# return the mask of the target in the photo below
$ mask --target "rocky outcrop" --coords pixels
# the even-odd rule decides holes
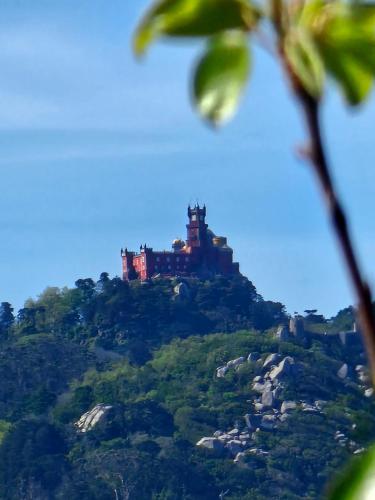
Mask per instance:
[[[243,445],[241,441],[237,439],[236,440],[232,439],[226,443],[225,447],[229,452],[231,455],[235,456],[240,452],[243,450]]]
[[[345,379],[348,375],[348,366],[345,362],[339,369],[337,372],[337,376],[342,379]]]
[[[223,441],[217,438],[213,437],[203,437],[203,438],[199,440],[196,444],[196,446],[201,447],[203,447],[214,451],[220,453],[224,451],[224,445]]]
[[[339,430],[338,429],[335,433],[334,438],[339,446],[347,448],[350,451],[354,454],[359,454],[363,452],[365,448],[359,448],[358,444],[353,440],[348,438],[348,436],[343,432]]]
[[[102,421],[113,407],[110,405],[101,404],[97,404],[96,406],[89,411],[83,414],[80,418],[75,424],[79,432],[85,433],[91,430]]]
[[[283,381],[289,377],[298,374],[300,366],[297,365],[292,357],[288,356],[284,357],[278,364],[274,364],[280,360],[280,354],[273,353],[267,357],[263,364],[263,369],[268,367],[270,371],[266,371],[263,376],[257,376],[253,378],[252,390],[261,395],[254,400],[254,407],[256,412],[262,412],[268,409],[273,408],[271,409],[279,408],[281,404],[279,400],[282,393]]]
[[[357,374],[358,378],[361,382],[365,384],[369,384],[371,381],[369,376],[368,371],[364,365],[356,365],[355,370],[355,371]]]
[[[261,426],[260,426],[262,430],[272,430],[276,427],[277,421],[278,420],[276,415],[272,414],[267,414],[263,416],[261,422]]]
[[[264,406],[263,404],[258,402],[254,402],[254,407],[256,411],[256,412],[260,413],[264,410]]]
[[[254,353],[249,353],[248,358],[247,356],[247,361],[250,362],[255,362],[260,359],[260,354],[257,352],[252,352]]]
[[[374,390],[371,386],[371,379],[369,375],[368,368],[363,365],[356,365],[355,367],[355,371],[360,382],[360,386],[361,388],[364,392],[365,397],[370,397],[374,394]]]
[[[291,335],[295,337],[298,340],[303,340],[305,337],[305,331],[303,317],[296,315],[296,316],[290,319],[289,325],[289,329],[291,333]]]
[[[280,410],[281,414],[289,413],[291,411],[296,409],[297,407],[297,403],[293,401],[284,401],[282,402]]]
[[[263,406],[263,408],[271,408],[273,407],[275,402],[275,398],[273,393],[271,390],[267,390],[262,393],[261,403]]]
[[[223,378],[227,372],[228,371],[228,367],[226,366],[221,366],[223,367],[218,367],[216,370],[216,374],[217,378]]]
[[[246,401],[251,404],[249,413],[244,414],[242,430],[240,424],[236,422],[236,427],[225,432],[216,431],[212,438],[206,437],[198,442],[197,446],[220,450],[225,454],[232,457],[236,464],[246,467],[251,467],[251,456],[268,453],[254,447],[259,440],[257,433],[261,431],[268,432],[276,432],[283,427],[284,422],[293,417],[293,413],[297,411],[307,414],[324,416],[327,402],[322,400],[310,401],[300,401],[283,400],[283,395],[290,381],[302,376],[305,368],[303,364],[295,361],[293,357],[289,356],[282,357],[279,353],[271,353],[262,359],[259,353],[250,353],[247,357],[247,361],[254,364],[251,368],[254,375],[250,384],[253,398]],[[371,397],[375,391],[369,386],[370,380],[366,368],[362,365],[356,365],[355,370],[366,397]],[[351,453],[358,454],[363,452],[356,443],[337,431],[335,438],[339,446],[346,446]],[[246,362],[243,356],[229,361],[223,366],[217,368],[217,377],[224,377],[228,370],[237,369]],[[342,363],[336,375],[343,380],[350,379],[350,374],[355,371],[346,363]],[[301,338],[302,327],[295,317],[295,336]],[[285,338],[287,327],[280,327],[278,331],[279,339]],[[337,369],[337,363],[332,363],[333,371]],[[352,380],[348,380],[347,384],[352,384]]]
[[[250,468],[252,463],[251,457],[268,453],[254,446],[258,442],[257,433],[261,431],[266,432],[275,432],[298,410],[304,413],[319,415],[324,415],[324,408],[327,402],[322,400],[310,401],[300,401],[282,400],[283,391],[291,377],[297,377],[301,376],[303,365],[295,362],[294,358],[290,356],[281,357],[279,353],[272,353],[265,358],[263,362],[256,356],[248,356],[248,361],[257,363],[258,367],[255,373],[262,373],[254,376],[250,386],[253,392],[253,399],[248,401],[252,406],[252,411],[244,415],[244,424],[242,430],[240,425],[226,432],[216,431],[212,437],[205,437],[198,442],[196,446],[204,447],[231,457],[237,465]],[[353,441],[349,439],[338,431],[334,437],[338,445],[347,447],[350,452],[356,454],[362,453],[362,449]],[[229,369],[236,369],[244,363],[244,357],[240,357],[230,361],[225,365],[217,369],[217,377],[224,376]],[[362,365],[357,365],[356,370],[359,380],[368,381],[366,370]],[[343,379],[349,376],[349,368],[347,364],[343,364],[336,374]],[[374,393],[371,387],[364,388],[365,396],[370,397]]]
[[[243,452],[239,452],[234,459],[233,462],[237,464],[244,464],[246,460],[246,454]]]
[[[213,437],[204,437],[197,442],[195,446],[206,448],[221,454],[226,453],[233,457],[235,457],[238,453],[242,452],[250,446],[251,440],[251,435],[247,432],[241,432],[237,429],[233,429],[224,434],[222,431],[216,431]]]
[[[286,377],[287,376],[292,373],[294,365],[294,360],[291,356],[287,356],[275,367],[271,370],[269,374],[269,378],[273,381],[277,379],[278,380],[279,380]]]
[[[241,356],[241,357],[229,361],[226,366],[229,368],[236,368],[242,364],[243,364],[245,360],[244,357]]]
[[[252,389],[256,392],[260,393],[261,394],[263,393],[265,389],[265,384],[263,383],[257,382],[252,385]]]
[[[269,369],[270,368],[278,362],[281,357],[280,354],[276,353],[272,353],[266,358],[263,364],[263,370]]]
[[[280,340],[281,341],[286,341],[290,340],[291,334],[290,336],[290,331],[288,327],[284,325],[280,325],[277,330],[276,333],[276,338]]]
[[[217,368],[216,370],[216,374],[217,378],[223,378],[229,369],[238,369],[238,367],[242,365],[245,361],[245,357],[240,357],[235,359],[234,359],[227,362],[226,365]]]

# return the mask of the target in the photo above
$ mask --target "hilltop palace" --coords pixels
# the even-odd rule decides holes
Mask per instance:
[[[239,275],[239,264],[233,261],[233,251],[227,244],[227,238],[215,235],[208,227],[205,221],[206,213],[206,207],[197,204],[193,207],[188,207],[187,242],[180,239],[175,239],[172,244],[172,251],[155,251],[145,245],[140,247],[139,253],[121,249],[123,280],[130,280],[139,279],[143,281],[155,277],[170,277],[175,276],[208,278],[216,275],[229,276]]]

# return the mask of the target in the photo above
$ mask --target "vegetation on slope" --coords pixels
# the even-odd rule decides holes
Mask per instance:
[[[0,495],[5,500],[16,498],[60,499],[68,495],[73,499],[217,499],[220,493],[229,490],[226,499],[266,499],[320,498],[328,477],[356,450],[366,445],[374,436],[374,405],[372,399],[364,397],[363,388],[356,378],[354,366],[364,362],[361,348],[350,349],[331,336],[313,335],[308,343],[279,341],[275,337],[276,325],[287,320],[282,305],[263,301],[248,280],[223,280],[189,283],[190,296],[183,298],[174,291],[174,282],[162,281],[147,285],[130,285],[102,274],[100,281],[80,280],[73,290],[48,289],[35,301],[28,301],[15,320],[8,305],[0,309],[2,395],[0,409]],[[298,408],[274,430],[251,432],[252,447],[262,452],[247,457],[242,464],[234,463],[232,455],[195,446],[198,440],[219,430],[226,433],[235,427],[246,430],[244,415],[252,411],[256,394],[252,382],[270,352],[292,357],[303,369],[298,376],[287,379],[278,398],[310,404],[317,400],[325,401],[323,411],[312,413]],[[86,433],[78,432],[75,424],[80,416],[100,403],[113,406],[104,419]],[[259,353],[259,361],[244,362],[221,378],[216,377],[216,369],[232,359],[251,353]],[[349,376],[343,379],[336,373],[344,361],[349,364]],[[338,431],[346,437],[340,445],[335,437]]]

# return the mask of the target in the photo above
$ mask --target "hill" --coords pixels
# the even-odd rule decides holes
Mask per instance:
[[[103,273],[97,283],[90,279],[78,280],[74,289],[49,288],[36,300],[28,300],[15,319],[9,304],[3,303],[0,312],[0,373],[2,377],[0,416],[0,496],[5,499],[59,499],[68,496],[73,499],[216,499],[225,492],[228,499],[274,499],[321,498],[327,481],[349,457],[360,453],[374,437],[374,404],[369,387],[361,344],[357,341],[345,344],[335,333],[349,328],[353,320],[353,309],[343,310],[330,322],[311,312],[304,318],[305,336],[283,339],[276,335],[279,325],[288,323],[283,304],[265,301],[246,278],[183,281],[159,280],[143,285],[137,282],[129,284]]]

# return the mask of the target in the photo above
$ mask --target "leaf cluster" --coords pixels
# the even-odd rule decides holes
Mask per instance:
[[[280,60],[298,92],[304,92],[318,102],[324,91],[326,76],[334,80],[342,92],[347,103],[354,106],[362,103],[368,96],[372,87],[375,71],[375,6],[361,1],[349,2],[342,0],[298,0],[293,2],[286,0],[270,0],[260,7],[250,0],[159,0],[147,11],[134,36],[134,50],[137,55],[143,55],[151,42],[159,38],[202,38],[205,42],[205,50],[195,66],[192,87],[193,101],[200,115],[214,125],[222,124],[234,114],[244,90],[251,71],[251,44],[256,40],[269,38],[267,45]]]

